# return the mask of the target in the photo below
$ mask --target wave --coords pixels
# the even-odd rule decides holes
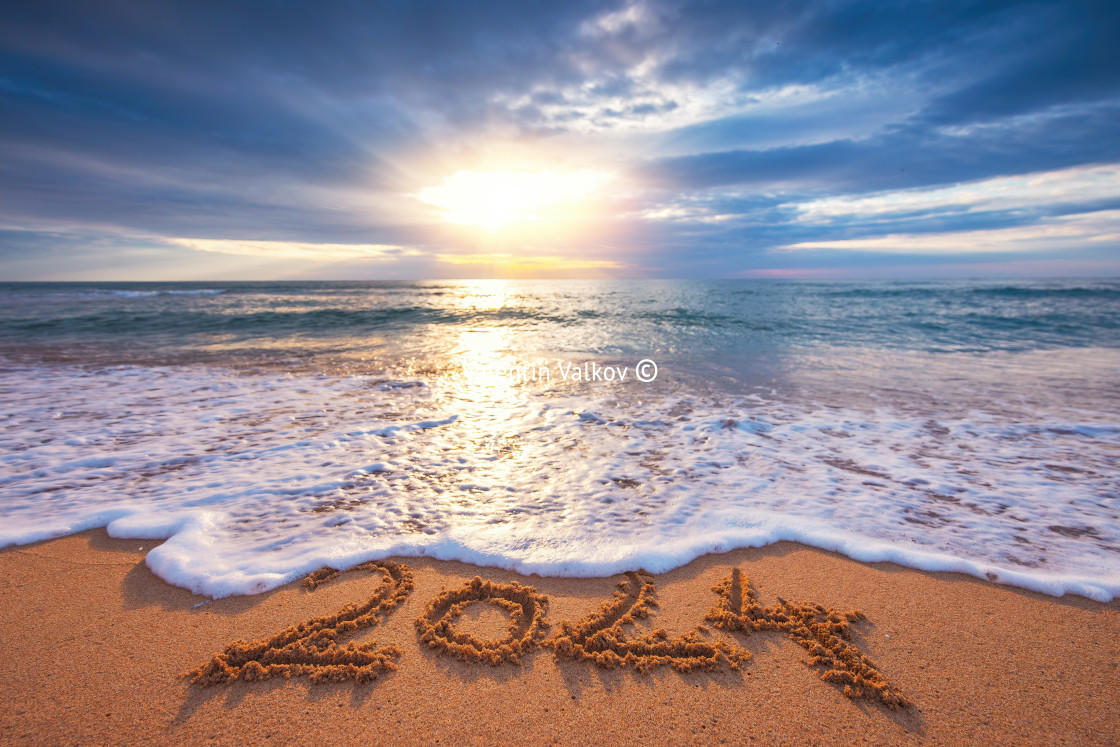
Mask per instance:
[[[423,555],[549,575],[602,576],[639,568],[661,573],[703,554],[793,540],[868,561],[891,561],[919,569],[954,571],[1051,594],[1075,593],[1103,601],[1120,594],[1120,475],[1114,463],[1120,424],[1107,416],[1072,421],[1060,395],[1052,409],[1036,407],[1030,423],[997,408],[932,419],[925,403],[879,402],[871,408],[768,397],[708,397],[689,390],[642,389],[640,409],[618,391],[572,393],[460,388],[445,381],[234,373],[184,367],[86,370],[56,367],[0,369],[0,385],[12,403],[0,441],[6,475],[0,482],[0,545],[26,543],[101,526],[117,537],[166,539],[146,557],[151,570],[170,582],[210,596],[264,592],[323,566],[341,568],[394,555]],[[954,379],[942,394],[961,397],[963,383]]]
[[[57,291],[48,293],[44,295],[58,297],[97,298],[111,297],[118,298],[143,298],[163,296],[190,295],[216,295],[225,293],[228,289],[179,289],[139,290],[94,288],[77,291]]]

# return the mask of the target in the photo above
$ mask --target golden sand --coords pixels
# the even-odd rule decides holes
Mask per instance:
[[[889,564],[867,564],[790,543],[707,556],[666,574],[630,574],[609,579],[526,578],[510,571],[421,558],[370,564],[342,573],[325,568],[305,580],[262,594],[209,601],[153,577],[143,555],[159,543],[110,539],[100,530],[0,552],[1,744],[490,744],[510,742],[619,745],[626,744],[1120,744],[1120,606],[1071,597],[1058,599],[954,574],[918,572]],[[200,664],[197,685],[181,674]],[[428,630],[455,647],[424,641]]]

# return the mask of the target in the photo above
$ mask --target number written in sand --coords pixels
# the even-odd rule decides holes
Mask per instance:
[[[546,617],[548,604],[547,596],[538,594],[534,588],[517,584],[496,584],[476,577],[459,589],[446,590],[429,602],[423,614],[414,622],[421,642],[465,661],[488,663],[494,665],[505,663],[520,663],[522,655],[535,648],[544,640],[549,624]],[[496,641],[483,641],[468,633],[460,632],[454,624],[468,606],[480,602],[490,603],[509,612],[510,620],[507,635]]]
[[[589,662],[603,668],[632,668],[642,673],[661,666],[669,666],[678,671],[736,669],[751,657],[748,651],[722,642],[704,640],[707,629],[701,626],[686,634],[671,637],[661,628],[639,636],[631,631],[638,619],[650,617],[650,609],[657,606],[653,579],[645,574],[628,573],[626,581],[619,584],[619,591],[597,611],[578,623],[561,622],[556,636],[549,642],[557,659],[571,659]]]
[[[388,562],[362,564],[350,570],[377,573],[383,577],[374,592],[362,605],[351,604],[334,614],[310,619],[268,638],[249,642],[240,639],[214,655],[210,662],[188,674],[194,684],[205,686],[230,682],[240,679],[251,681],[279,676],[286,677],[306,675],[314,682],[355,680],[359,682],[371,681],[383,673],[394,670],[401,651],[393,646],[378,646],[374,643],[339,645],[339,639],[375,625],[408,597],[414,587],[413,574],[408,566]],[[308,576],[303,583],[312,590],[340,575],[341,571],[325,568]]]
[[[654,581],[648,574],[628,573],[618,592],[597,611],[578,622],[561,621],[555,635],[548,639],[547,597],[520,583],[499,584],[476,577],[459,588],[446,590],[431,600],[414,624],[421,643],[462,660],[493,665],[520,664],[523,656],[540,646],[551,648],[556,660],[584,661],[603,668],[630,668],[642,673],[666,665],[678,671],[737,669],[751,660],[751,654],[737,645],[707,639],[711,631],[702,625],[685,634],[670,636],[663,628],[639,634],[635,629],[637,620],[648,617],[657,605]],[[236,641],[190,675],[194,683],[206,686],[238,680],[257,680],[277,676],[309,675],[313,682],[350,680],[367,681],[395,668],[400,651],[390,646],[339,644],[338,639],[375,624],[402,603],[413,590],[413,575],[407,566],[391,563],[369,563],[353,568],[382,574],[382,581],[373,594],[363,605],[350,605],[335,614],[311,619],[269,638],[251,642]],[[820,679],[842,686],[845,696],[875,700],[892,709],[911,705],[905,697],[851,641],[850,623],[865,618],[859,611],[842,612],[812,603],[790,603],[779,597],[775,606],[763,607],[754,588],[738,568],[713,589],[718,598],[705,619],[719,629],[746,635],[768,631],[781,633],[811,653],[806,665],[821,667]],[[511,617],[505,637],[487,642],[457,628],[457,623],[468,606],[483,602],[503,609]],[[312,588],[341,574],[332,569],[321,569],[303,582]]]

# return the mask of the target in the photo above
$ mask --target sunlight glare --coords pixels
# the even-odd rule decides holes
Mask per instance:
[[[445,179],[444,185],[422,188],[416,195],[419,200],[445,210],[443,218],[452,223],[494,229],[513,223],[540,220],[546,216],[546,208],[583,201],[591,197],[595,191],[612,177],[609,173],[591,170],[560,172],[545,170],[533,172],[495,172],[461,171]]]

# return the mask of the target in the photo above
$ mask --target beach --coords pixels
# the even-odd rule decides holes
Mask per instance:
[[[704,557],[652,579],[658,604],[626,634],[639,637],[649,626],[665,628],[671,637],[696,629],[718,600],[712,589],[738,567],[756,589],[763,605],[779,599],[863,612],[867,619],[851,622],[851,641],[911,703],[895,710],[868,698],[851,699],[805,662],[808,651],[778,632],[726,632],[709,625],[699,637],[748,651],[751,659],[735,669],[680,672],[665,664],[644,672],[555,657],[549,645],[529,647],[519,663],[471,663],[420,643],[415,621],[439,592],[461,588],[476,576],[496,584],[525,583],[547,598],[548,635],[597,611],[627,578],[547,578],[424,558],[396,558],[412,571],[416,586],[400,605],[355,640],[398,647],[397,667],[368,682],[313,682],[306,676],[200,687],[185,676],[235,640],[267,638],[292,625],[366,599],[376,585],[376,575],[351,570],[313,590],[296,582],[262,594],[211,600],[167,584],[148,571],[143,559],[159,542],[109,538],[102,529],[0,551],[0,636],[7,654],[0,681],[5,696],[0,739],[8,743],[325,743],[422,744],[855,743],[892,744],[1043,743],[1114,744],[1120,741],[1120,702],[1115,698],[1120,671],[1120,603],[1103,604],[1074,596],[1056,598],[955,574],[917,571],[886,563],[862,564],[835,554],[787,542]],[[457,628],[487,641],[501,637],[509,614],[492,603],[467,605]]]
[[[429,281],[376,283],[56,284],[0,286],[0,481],[0,637],[7,659],[0,671],[0,742],[19,744],[504,744],[843,744],[1120,744],[1120,397],[1120,285],[1113,281],[890,283]]]

